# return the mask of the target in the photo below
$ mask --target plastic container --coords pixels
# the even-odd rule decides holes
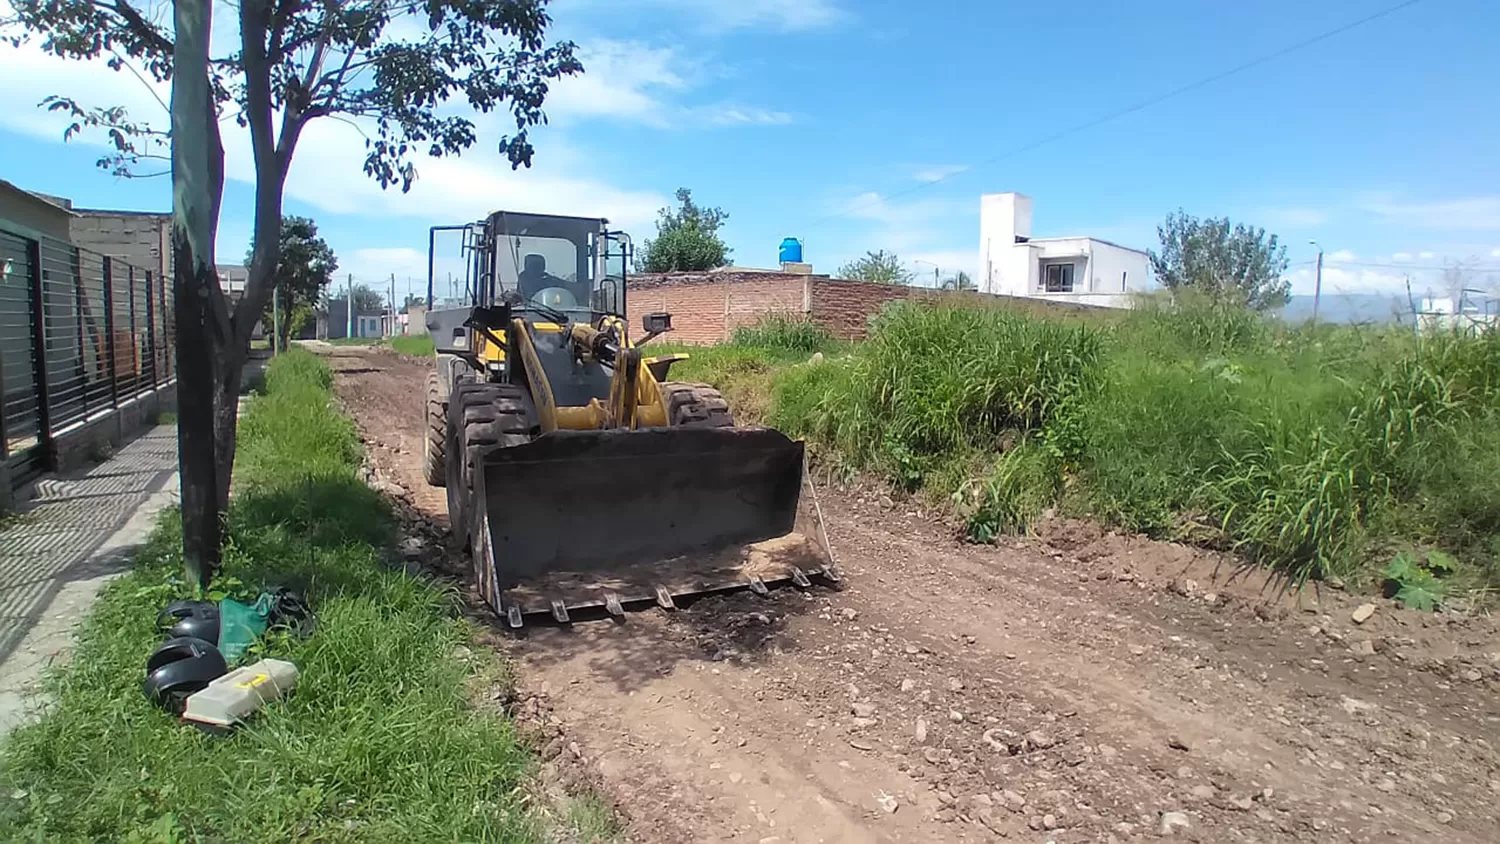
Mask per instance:
[[[803,246],[801,241],[792,237],[786,237],[781,243],[779,249],[779,263],[801,263],[803,260]]]

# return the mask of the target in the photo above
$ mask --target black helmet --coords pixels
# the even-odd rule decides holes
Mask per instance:
[[[192,637],[176,637],[166,641],[148,658],[143,692],[150,701],[174,714],[180,715],[184,708],[187,697],[204,688],[214,679],[228,672],[226,661],[215,645],[207,641]]]
[[[170,603],[158,616],[157,623],[159,628],[165,630],[171,638],[194,637],[212,643],[219,642],[220,626],[220,610],[216,603],[207,601],[177,600]]]

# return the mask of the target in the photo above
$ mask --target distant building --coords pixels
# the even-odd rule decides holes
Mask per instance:
[[[323,339],[342,339],[350,337],[371,338],[379,338],[383,336],[383,323],[388,317],[383,309],[368,311],[357,311],[354,316],[351,335],[351,323],[349,319],[349,304],[346,298],[334,296],[330,299],[325,310],[319,316],[319,336]]]
[[[1132,293],[1148,290],[1154,286],[1147,252],[1087,236],[1031,238],[1032,198],[1018,193],[1000,193],[981,196],[979,291],[988,293],[1108,307],[1130,307]]]

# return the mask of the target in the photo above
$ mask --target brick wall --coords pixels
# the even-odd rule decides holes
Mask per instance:
[[[1037,314],[1085,313],[1106,318],[1119,315],[1118,311],[1036,299],[872,283],[777,272],[694,273],[643,274],[631,277],[627,301],[628,321],[633,328],[639,326],[642,314],[659,311],[672,313],[674,329],[669,340],[680,343],[707,344],[728,340],[737,325],[754,323],[769,313],[806,317],[840,339],[864,339],[868,334],[869,322],[888,301],[912,299],[947,302],[972,307],[1002,307]]]
[[[868,333],[869,321],[887,302],[911,298],[916,288],[828,278],[813,279],[809,316],[813,322],[828,330],[834,337],[842,339],[864,339]]]
[[[627,301],[627,317],[632,327],[639,326],[642,314],[663,311],[672,313],[674,329],[669,340],[680,343],[707,344],[727,340],[737,325],[754,323],[770,312],[802,316],[806,311],[808,276],[778,273],[732,273],[712,273],[643,274],[631,277]]]

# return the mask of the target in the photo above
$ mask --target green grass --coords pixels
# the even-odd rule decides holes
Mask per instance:
[[[1302,580],[1333,575],[1378,584],[1387,565],[1401,550],[1441,549],[1458,562],[1445,576],[1444,595],[1488,595],[1500,581],[1500,336],[1414,335],[1400,327],[1291,326],[1207,302],[1147,300],[1136,310],[1107,319],[916,303],[893,304],[875,320],[870,340],[809,363],[800,325],[775,325],[738,332],[733,342],[707,351],[683,372],[731,387],[751,381],[749,415],[807,439],[815,452],[847,473],[873,470],[897,486],[959,510],[976,541],[1029,530],[1039,514],[1052,507],[1148,535],[1226,549]]]
[[[230,738],[208,738],[149,705],[140,692],[145,659],[159,639],[153,616],[169,599],[183,594],[176,513],[166,516],[128,574],[109,583],[83,625],[72,661],[47,681],[57,704],[41,722],[17,729],[4,746],[0,772],[0,824],[10,840],[212,841],[535,841],[545,833],[523,798],[532,762],[508,720],[471,706],[472,690],[505,683],[504,668],[476,649],[465,658],[455,651],[470,633],[456,612],[457,595],[381,563],[396,534],[388,507],[357,476],[359,445],[352,424],[334,410],[327,367],[306,351],[294,350],[271,361],[263,393],[252,398],[242,417],[224,570],[216,583],[239,594],[282,583],[305,591],[317,613],[317,631],[304,642],[272,637],[265,652],[295,661],[303,675],[295,692]]]
[[[390,347],[399,354],[415,357],[429,357],[435,354],[435,346],[430,334],[396,336],[390,339]]]
[[[382,342],[382,338],[348,337],[342,338],[334,338],[326,341],[333,345],[346,346],[367,346],[376,345]]]

